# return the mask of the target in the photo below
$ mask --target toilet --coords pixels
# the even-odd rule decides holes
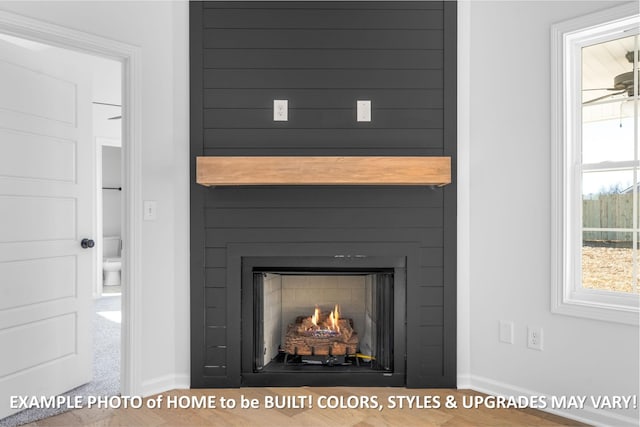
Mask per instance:
[[[121,284],[121,269],[120,236],[105,236],[103,239],[103,286],[116,286]]]

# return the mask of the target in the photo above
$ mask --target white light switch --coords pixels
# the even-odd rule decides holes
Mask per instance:
[[[505,343],[509,344],[513,344],[513,333],[514,323],[511,321],[507,321],[501,320],[499,323],[499,341]]]
[[[288,121],[288,100],[274,100],[273,109],[273,121]]]
[[[157,218],[157,202],[155,201],[144,201],[143,206],[144,213],[143,214],[143,220],[148,221],[155,221]]]
[[[371,122],[371,100],[357,100],[357,122]]]

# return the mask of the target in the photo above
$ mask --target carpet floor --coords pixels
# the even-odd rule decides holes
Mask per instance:
[[[93,338],[93,378],[91,382],[65,393],[64,396],[81,396],[86,403],[86,396],[111,396],[118,395],[120,390],[120,364],[121,300],[120,294],[106,294],[94,301],[94,312],[92,322],[93,328],[92,332]],[[0,420],[0,427],[15,427],[42,419],[68,411],[67,407],[51,409],[28,409]]]

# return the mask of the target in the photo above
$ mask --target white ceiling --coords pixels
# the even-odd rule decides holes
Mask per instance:
[[[633,52],[634,48],[634,36],[624,38],[615,40],[608,42],[586,47],[582,50],[583,58],[583,101],[585,101],[609,94],[615,93],[620,91],[594,90],[589,89],[600,89],[613,88],[614,82],[614,77],[623,73],[632,71],[633,64],[628,61],[625,56],[629,52]],[[619,98],[626,98],[626,95],[620,95]]]

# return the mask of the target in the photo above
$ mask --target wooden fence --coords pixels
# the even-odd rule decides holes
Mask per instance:
[[[598,199],[594,200],[583,200],[583,227],[588,228],[633,228],[633,193],[627,194],[614,194],[600,195]],[[583,239],[585,243],[590,242],[595,243],[605,241],[619,242],[624,247],[626,242],[631,247],[632,233],[628,232],[590,231],[583,233]]]

